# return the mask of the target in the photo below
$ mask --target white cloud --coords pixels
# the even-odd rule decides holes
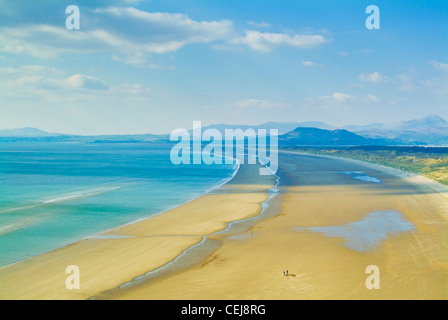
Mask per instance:
[[[364,97],[364,102],[369,103],[376,103],[380,101],[379,98],[372,94],[369,94]]]
[[[95,9],[93,13],[85,12],[87,16],[91,15],[94,19],[84,18],[80,30],[66,30],[64,26],[40,25],[28,25],[15,28],[0,28],[0,51],[12,53],[26,53],[41,58],[53,58],[61,54],[67,53],[112,52],[130,54],[137,52],[146,53],[165,53],[178,50],[188,44],[197,43],[207,43],[217,40],[227,39],[233,31],[233,23],[227,20],[217,21],[196,21],[183,14],[159,13],[148,12],[132,8],[125,8],[111,7],[106,9]]]
[[[311,66],[315,66],[315,63],[311,61],[303,61],[301,62],[303,66],[308,66],[306,67]]]
[[[258,28],[267,28],[272,26],[268,23],[263,21],[261,22],[247,21],[247,24]]]
[[[20,75],[33,74],[41,72],[47,69],[43,66],[39,65],[24,65],[17,68],[10,67],[4,68],[0,68],[0,72],[5,73],[9,75]]]
[[[38,66],[25,66],[18,68],[0,68],[0,87],[4,88],[0,92],[0,100],[5,101],[15,101],[15,106],[19,105],[26,106],[34,111],[38,108],[59,110],[63,113],[74,106],[81,108],[88,105],[102,106],[120,103],[124,104],[131,103],[146,103],[149,101],[150,89],[140,84],[134,83],[121,83],[114,86],[109,86],[102,80],[94,76],[82,74],[67,75],[61,70],[45,68]]]
[[[252,108],[260,108],[264,109],[279,108],[287,106],[287,104],[275,102],[270,102],[265,100],[253,99],[246,99],[248,100],[243,100],[238,102],[234,104],[235,107],[243,109]]]
[[[323,65],[314,63],[315,62],[309,61],[303,61],[301,62],[303,66],[308,67],[323,67]]]
[[[0,75],[6,75],[5,80],[1,82],[2,86],[12,89],[12,91],[33,93],[45,91],[62,91],[66,92],[76,90],[102,91],[110,89],[102,80],[88,75],[77,74],[67,77],[61,76],[60,72],[59,72],[54,69],[49,69],[39,65],[26,65],[18,68],[0,68]]]
[[[327,102],[334,102],[343,103],[353,99],[354,98],[350,95],[342,93],[336,92],[329,96],[321,96],[320,99]]]
[[[439,62],[440,61],[433,60],[429,62],[436,70],[443,71],[447,72],[448,70],[448,64]]]
[[[125,84],[113,89],[113,91],[136,95],[137,94],[149,93],[151,92],[150,88],[145,87],[139,84]]]
[[[16,84],[19,88],[28,88],[32,90],[55,90],[59,89],[63,87],[63,82],[61,82],[55,79],[50,78],[46,78],[38,75],[30,76],[26,75],[21,77],[17,79]]]
[[[363,74],[359,75],[359,79],[364,82],[377,83],[386,83],[390,80],[388,78],[382,75],[378,72],[373,72],[375,73],[367,74]]]
[[[242,38],[235,39],[234,42],[237,43],[242,43],[246,44],[254,50],[268,52],[282,46],[287,46],[299,48],[306,49],[312,48],[322,44],[328,41],[324,36],[320,35],[302,35],[296,34],[292,36],[288,34],[276,33],[262,33],[258,31],[248,30],[250,31],[246,31],[246,36]]]
[[[399,75],[395,76],[395,85],[402,91],[412,91],[416,88],[417,84],[413,78],[413,77],[407,74],[397,74]]]
[[[20,87],[26,87],[33,90],[58,90],[69,89],[92,90],[99,90],[101,91],[108,90],[108,86],[101,80],[97,78],[85,75],[77,74],[64,79],[60,79],[50,78],[39,75],[28,76],[23,76],[19,78],[15,81],[16,85]]]
[[[219,51],[225,51],[232,52],[243,51],[243,49],[242,47],[230,44],[224,44],[218,43],[220,44],[215,44],[210,47],[213,49]]]
[[[65,80],[65,85],[72,88],[82,89],[95,90],[107,90],[108,86],[101,80],[97,78],[85,75],[77,74],[70,77]]]
[[[132,54],[124,56],[114,55],[112,57],[113,60],[122,62],[129,65],[140,68],[146,68],[162,70],[173,70],[176,68],[173,66],[165,66],[162,64],[158,63],[150,62],[146,54],[139,52],[137,52]]]

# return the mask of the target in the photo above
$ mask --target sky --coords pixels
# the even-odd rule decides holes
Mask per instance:
[[[353,124],[387,123],[437,115],[448,118],[448,1],[433,0],[417,1],[348,0],[330,1],[302,0],[92,0],[85,1],[44,0],[0,0],[0,129],[34,127],[50,132],[78,134],[115,134],[168,133],[177,128],[191,128],[193,121],[202,121],[203,125],[218,123],[255,125],[269,121],[288,122],[321,121],[337,126]],[[80,30],[66,28],[66,6],[77,5],[80,11]],[[373,4],[380,9],[380,29],[366,29],[366,8]]]

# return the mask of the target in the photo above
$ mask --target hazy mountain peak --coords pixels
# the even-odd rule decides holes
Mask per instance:
[[[400,122],[387,126],[396,130],[407,131],[424,131],[428,130],[429,131],[448,128],[448,122],[444,119],[439,116],[435,115],[431,115],[423,118],[406,121]]]
[[[51,136],[53,135],[49,133],[36,128],[30,127],[25,127],[23,128],[1,130],[0,131],[0,136],[5,137],[42,137]]]
[[[420,120],[424,121],[429,122],[436,124],[444,125],[448,125],[448,121],[447,121],[443,118],[437,115],[431,115],[426,117]]]

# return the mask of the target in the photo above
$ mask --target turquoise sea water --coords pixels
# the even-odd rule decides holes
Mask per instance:
[[[172,164],[169,157],[171,146],[166,144],[78,144],[56,143],[0,143],[0,267],[61,247],[102,231],[157,214],[178,206],[201,195],[231,178],[238,165],[188,165],[176,166]]]

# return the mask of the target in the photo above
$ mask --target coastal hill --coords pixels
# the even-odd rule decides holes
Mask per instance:
[[[344,145],[377,145],[381,146],[388,145],[394,146],[401,145],[423,145],[448,146],[448,122],[441,117],[433,115],[424,118],[388,124],[376,123],[365,125],[354,125],[344,126],[339,128],[319,121],[311,122],[267,122],[260,125],[239,125],[217,124],[204,127],[201,130],[216,129],[224,136],[225,129],[252,129],[256,132],[260,129],[266,129],[268,134],[271,129],[278,129],[280,145],[319,145],[323,146]],[[124,143],[169,141],[169,134],[159,135],[151,134],[117,135],[86,136],[50,133],[34,128],[27,127],[18,129],[0,130],[0,142],[74,142],[97,143],[120,142]]]
[[[87,136],[75,135],[56,133],[51,133],[35,128],[28,127],[24,128],[0,130],[0,142],[71,142],[94,143],[113,143],[150,142],[162,140],[166,140],[166,136],[150,134],[122,135],[109,135]]]
[[[43,131],[39,129],[30,127],[29,127],[24,128],[0,130],[0,137],[41,137],[58,136],[62,134],[54,134]]]
[[[343,129],[329,130],[314,128],[308,128],[300,127],[288,133],[279,137],[279,145],[298,145],[305,146],[328,145],[326,146],[342,145],[346,146],[351,145],[361,145],[384,144],[384,141],[380,141],[378,140],[365,138],[356,134]]]
[[[299,127],[315,128],[324,129],[338,129],[319,121],[314,122],[267,122],[260,125],[241,125],[219,124],[215,124],[207,126],[202,128],[204,130],[211,129],[215,129],[221,132],[224,137],[226,128],[227,129],[235,130],[233,129],[241,129],[243,130],[252,129],[256,131],[260,129],[264,129],[268,131],[274,129],[278,130],[279,135],[285,134],[294,130]]]

